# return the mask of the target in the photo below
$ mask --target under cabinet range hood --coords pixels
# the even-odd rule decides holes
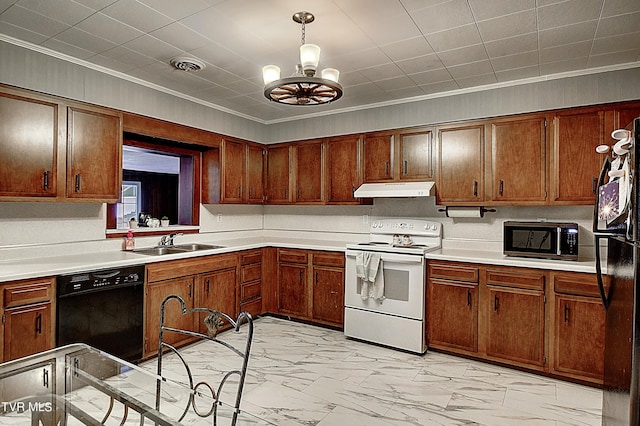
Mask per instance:
[[[375,198],[426,197],[435,195],[435,182],[427,181],[421,182],[402,182],[380,183],[368,183],[362,184],[359,188],[355,190],[354,195],[357,198]]]

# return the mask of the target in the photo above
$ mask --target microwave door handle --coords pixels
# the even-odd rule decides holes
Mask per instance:
[[[561,227],[557,227],[557,231],[556,236],[557,236],[556,240],[557,244],[556,251],[556,253],[559,257],[561,254],[561,247],[562,233],[562,229]]]
[[[595,248],[596,270],[596,275],[598,287],[601,299],[605,310],[607,310],[609,303],[609,299],[605,289],[604,284],[601,266],[600,245],[600,239],[607,237],[595,235]]]

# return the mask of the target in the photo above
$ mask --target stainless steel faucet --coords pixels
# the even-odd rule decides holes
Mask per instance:
[[[158,245],[161,246],[173,246],[174,244],[174,238],[177,236],[181,236],[184,234],[182,233],[173,233],[171,234],[162,236],[160,241]]]

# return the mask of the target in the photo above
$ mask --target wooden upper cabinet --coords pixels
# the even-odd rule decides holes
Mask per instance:
[[[432,150],[432,145],[433,131],[429,129],[430,130],[401,132],[398,137],[400,158],[399,171],[399,179],[406,180],[433,179]]]
[[[222,168],[221,181],[221,190],[220,203],[244,203],[244,194],[243,194],[245,171],[245,144],[239,141],[223,139],[220,150]]]
[[[247,201],[251,204],[262,204],[264,200],[264,149],[261,145],[248,143],[246,147],[246,188]]]
[[[120,197],[122,178],[122,113],[105,109],[85,106],[69,106],[67,113],[67,184],[66,197],[74,199],[81,199],[102,200],[106,202],[117,202]]]
[[[284,144],[286,145],[269,146],[267,153],[267,203],[289,203],[293,200],[291,192],[290,177],[290,163],[292,144]]]
[[[59,105],[44,98],[19,96],[19,92],[4,88],[0,95],[0,197],[55,197],[57,193],[59,126]]]
[[[359,163],[360,144],[362,139],[360,135],[345,136],[330,138],[327,142],[327,160],[328,168],[327,177],[328,181],[327,186],[327,203],[344,204],[360,204],[361,200],[354,197],[354,192],[361,183],[361,177]]]
[[[624,128],[630,124],[634,119],[640,117],[640,102],[633,102],[614,107],[614,116],[613,127],[612,131],[619,128]],[[608,139],[610,136],[610,131],[609,135],[605,135]]]
[[[363,145],[363,153],[362,157],[364,177],[364,182],[376,182],[393,180],[393,151],[394,137],[393,133],[383,132],[379,133],[373,133],[365,135]]]
[[[604,155],[596,153],[595,149],[599,145],[612,141],[609,135],[605,138],[605,111],[594,109],[590,110],[578,110],[559,113],[554,117],[553,158],[552,165],[553,188],[551,203],[556,204],[594,204],[597,187],[597,182]]]
[[[302,203],[322,203],[324,200],[324,145],[323,140],[312,141],[294,144],[295,183],[295,190],[294,201]]]
[[[478,125],[438,128],[438,169],[436,187],[437,204],[463,204],[470,205],[482,203],[484,199],[484,125]]]
[[[491,162],[491,189],[488,193],[493,202],[503,202],[510,205],[516,202],[526,204],[546,204],[546,124],[547,120],[545,116],[526,116],[491,121],[491,144],[490,148]]]

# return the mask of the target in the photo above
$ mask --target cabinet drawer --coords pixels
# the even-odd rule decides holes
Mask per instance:
[[[558,293],[582,296],[600,297],[597,281],[597,278],[595,274],[582,273],[554,273],[553,276],[554,291]],[[603,279],[606,287],[607,284],[607,280],[605,276]]]
[[[146,278],[148,283],[186,276],[235,267],[237,264],[237,255],[233,253],[228,254],[224,254],[191,258],[178,260],[173,260],[148,264],[146,267]]]
[[[545,276],[544,272],[538,271],[533,271],[518,269],[487,269],[486,273],[487,283],[488,285],[528,289],[540,291],[544,291],[545,281]]]
[[[261,280],[262,263],[257,264],[247,265],[241,267],[241,282],[243,283],[256,280]]]
[[[428,278],[437,278],[468,282],[478,282],[479,274],[478,268],[470,266],[466,266],[453,263],[452,264],[446,263],[428,263]]]
[[[248,312],[255,319],[262,311],[262,299],[258,297],[258,298],[245,302],[240,304],[240,312]]]
[[[255,281],[253,282],[241,284],[240,289],[240,298],[241,302],[246,301],[255,297],[260,296],[261,292],[261,281]]]
[[[257,250],[255,251],[245,252],[240,254],[240,261],[241,265],[246,265],[250,264],[259,263],[262,261],[262,252],[261,250]]]
[[[345,263],[345,257],[343,253],[319,252],[313,254],[313,264],[319,266],[344,267]]]
[[[279,262],[292,263],[301,263],[306,264],[308,261],[308,256],[307,252],[299,250],[290,250],[280,249],[278,252]]]
[[[51,301],[54,297],[53,278],[47,278],[47,279],[28,281],[6,285],[3,292],[4,298],[4,307],[6,308],[26,305],[34,303]]]

